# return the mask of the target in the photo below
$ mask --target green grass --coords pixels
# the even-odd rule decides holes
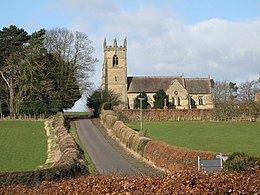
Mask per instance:
[[[44,128],[44,122],[34,121],[0,121],[0,171],[19,171],[32,170],[37,168],[45,163],[47,156],[47,139],[46,134]]]
[[[83,149],[84,153],[85,160],[87,164],[89,172],[91,173],[89,174],[96,174],[97,172],[96,168],[89,155],[82,144],[80,140],[76,130],[75,124],[76,123],[72,122],[70,124],[70,134],[74,137],[75,141],[79,144],[82,149]]]
[[[144,122],[144,129],[147,130],[147,136],[155,140],[160,140],[172,145],[184,147],[189,148],[196,150],[200,150],[218,152],[228,153],[237,152],[244,152],[250,155],[260,156],[260,122],[220,122],[198,121],[165,121],[161,122],[155,121],[149,122]],[[139,130],[140,122],[132,122],[126,124],[133,129]]]
[[[64,115],[67,116],[81,116],[88,115],[91,113],[87,112],[64,112]]]

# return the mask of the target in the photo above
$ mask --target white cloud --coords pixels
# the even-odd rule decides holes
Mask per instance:
[[[153,7],[140,7],[136,9],[126,10],[122,8],[121,1],[103,0],[59,0],[60,9],[66,10],[68,17],[74,17],[74,23],[70,25],[77,30],[82,30],[89,34],[94,42],[100,62],[99,62],[94,82],[100,84],[101,72],[101,68],[103,61],[103,51],[102,46],[103,40],[106,36],[108,43],[112,43],[115,36],[119,39],[119,44],[122,44],[124,36],[128,38],[128,73],[132,75],[179,75],[183,74],[188,77],[206,77],[210,75],[217,80],[245,81],[247,79],[255,79],[259,77],[260,72],[260,68],[259,64],[260,60],[260,18],[256,18],[248,21],[234,22],[215,18],[190,25],[185,23],[175,16],[175,14],[168,11]]]

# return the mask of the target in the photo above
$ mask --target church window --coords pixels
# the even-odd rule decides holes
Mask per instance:
[[[173,96],[172,101],[173,106],[177,105],[176,104],[176,101],[174,97]]]
[[[116,83],[118,79],[116,75],[115,78]]]
[[[204,97],[203,96],[199,96],[199,105],[204,105]]]
[[[181,99],[182,98],[178,97],[178,106],[181,106]]]
[[[118,65],[118,57],[119,56],[115,55],[113,57],[113,67],[117,65]]]

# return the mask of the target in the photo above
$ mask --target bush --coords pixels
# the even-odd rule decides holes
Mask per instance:
[[[129,121],[128,117],[122,112],[117,112],[117,116],[119,119],[120,120],[124,122],[124,123]]]
[[[148,160],[152,162],[154,162],[155,165],[159,167],[164,168],[170,171],[174,171],[182,169],[190,168],[191,167],[196,168],[197,166],[197,157],[199,156],[203,159],[214,159],[216,154],[216,153],[212,152],[202,151],[197,151],[186,148],[178,147],[173,146],[161,141],[152,140],[147,143],[144,148],[143,153],[143,157]]]
[[[112,109],[112,105],[111,102],[104,102],[102,105],[101,110],[111,110]]]
[[[238,152],[234,152],[236,153],[231,154],[228,159],[224,162],[223,167],[224,170],[227,171],[233,171],[243,173],[253,173],[259,170],[260,163],[260,159],[256,157],[250,156],[245,153]]]

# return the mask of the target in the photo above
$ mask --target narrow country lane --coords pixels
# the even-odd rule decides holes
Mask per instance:
[[[141,174],[139,171],[134,168],[111,146],[107,140],[103,135],[92,122],[90,119],[83,119],[85,120],[80,120],[76,122],[77,131],[81,141],[85,148],[88,152],[97,169],[100,174],[106,174],[127,175],[134,175]]]
[[[107,175],[109,174],[122,175],[126,175],[130,176],[135,175],[160,176],[164,174],[164,173],[136,159],[127,153],[117,142],[107,135],[106,131],[102,125],[100,124],[99,119],[84,119],[76,121],[76,125],[79,137],[83,145],[88,152],[99,173]]]

